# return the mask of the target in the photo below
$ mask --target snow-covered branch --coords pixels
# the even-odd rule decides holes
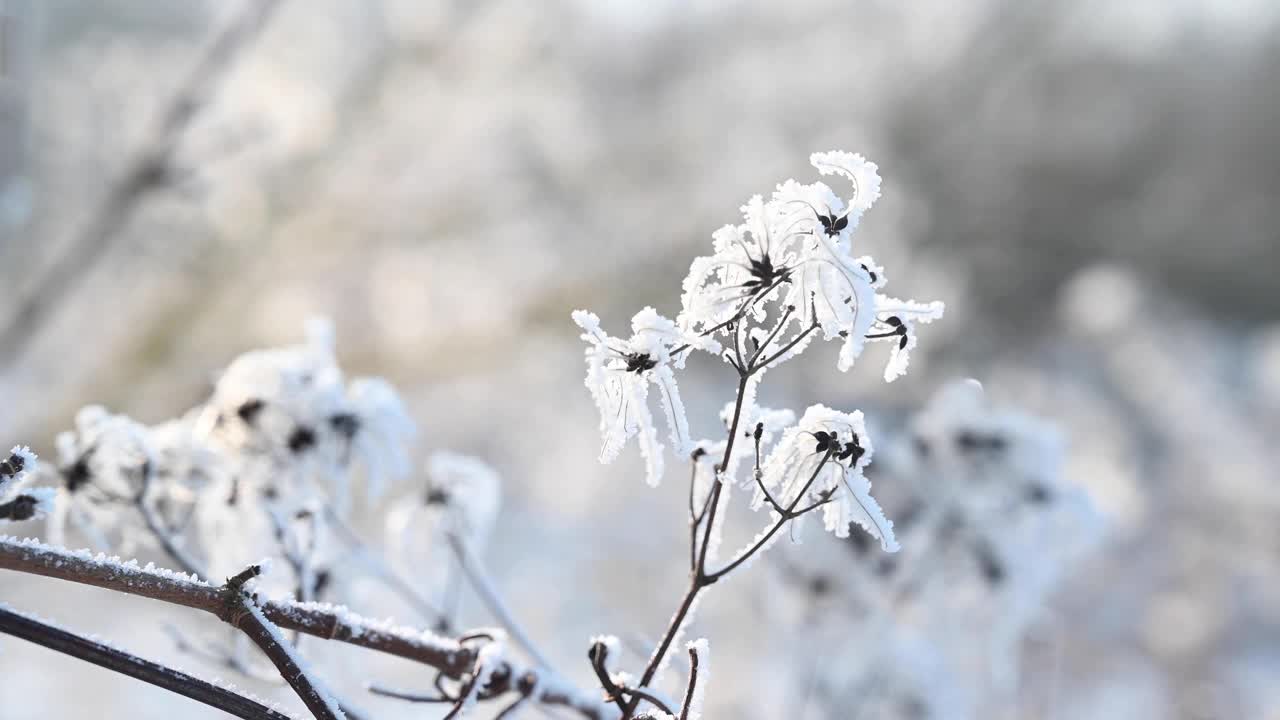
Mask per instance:
[[[138,657],[118,648],[85,637],[25,614],[0,606],[0,633],[10,635],[165,689],[218,709],[245,720],[290,720],[289,716],[229,688],[212,683],[157,663]]]
[[[0,536],[0,568],[89,585],[207,612],[225,620],[245,611],[234,605],[228,606],[226,588],[183,573],[161,569],[86,551],[72,551],[29,540]],[[275,627],[354,645],[421,663],[435,669],[444,677],[456,679],[467,677],[474,668],[479,651],[473,644],[466,644],[428,632],[362,617],[344,607],[329,604],[266,600],[254,605],[254,611]],[[537,689],[533,697],[540,703],[569,708],[592,720],[606,720],[614,716],[595,698],[557,679],[545,678],[538,672],[504,659],[483,689],[485,697],[497,697],[509,692],[518,692],[522,682]]]

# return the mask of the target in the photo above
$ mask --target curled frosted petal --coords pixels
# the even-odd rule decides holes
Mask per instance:
[[[830,151],[812,154],[810,158],[811,164],[823,175],[841,175],[853,184],[853,193],[848,202],[848,209],[859,212],[869,209],[881,195],[881,181],[876,164],[865,159],[862,155],[843,151]]]

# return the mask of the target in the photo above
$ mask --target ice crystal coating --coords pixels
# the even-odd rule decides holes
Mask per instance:
[[[909,363],[909,353],[918,343],[915,331],[916,324],[927,324],[942,317],[945,309],[942,302],[921,303],[876,295],[876,328],[879,332],[868,335],[868,340],[875,342],[891,342],[890,358],[884,370],[885,382],[891,382],[905,374]]]
[[[673,371],[683,366],[687,350],[697,348],[715,351],[719,348],[714,340],[681,330],[674,322],[660,315],[652,307],[646,307],[633,317],[631,338],[625,339],[609,336],[601,329],[599,318],[589,311],[575,310],[571,316],[583,331],[581,338],[588,343],[585,353],[587,368],[585,384],[594,399],[601,416],[600,428],[603,440],[599,458],[603,464],[615,459],[627,441],[636,435],[646,464],[646,480],[654,487],[660,482],[664,466],[663,451],[648,403],[648,389],[651,384],[658,388],[662,408],[665,414],[671,443],[677,455],[686,455],[692,448],[685,412]]]
[[[753,343],[763,341],[768,366],[779,364],[804,351],[813,340],[812,330],[820,330],[822,339],[841,341],[837,367],[843,372],[851,368],[869,339],[896,342],[884,377],[891,382],[905,371],[908,351],[915,345],[914,326],[941,317],[943,304],[906,302],[875,293],[884,283],[884,273],[869,256],[854,257],[852,235],[862,216],[879,197],[881,184],[877,166],[860,155],[839,151],[812,154],[810,160],[820,174],[840,176],[852,184],[852,195],[843,199],[822,181],[806,185],[790,179],[780,184],[767,202],[755,195],[741,208],[744,223],[724,226],[713,234],[713,255],[695,259],[683,284],[681,327],[704,334],[733,333],[732,322],[750,317],[758,322],[774,312],[780,332],[750,336]]]
[[[856,523],[879,541],[884,551],[895,552],[898,548],[891,523],[870,493],[871,487],[862,470],[870,463],[872,451],[861,412],[844,413],[817,404],[807,409],[799,424],[788,429],[765,462],[761,479],[764,489],[758,489],[751,505],[757,509],[766,503],[766,489],[783,508],[797,509],[821,502],[825,528],[837,537],[848,537],[850,524]],[[795,520],[797,525],[803,521],[802,517]]]

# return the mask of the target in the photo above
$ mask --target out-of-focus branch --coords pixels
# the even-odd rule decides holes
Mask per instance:
[[[485,572],[479,561],[471,551],[465,540],[454,533],[450,533],[447,538],[450,546],[457,557],[460,567],[489,610],[503,627],[529,654],[541,669],[550,669],[552,665],[546,656],[538,647],[516,619]]]
[[[89,639],[72,632],[52,626],[28,616],[0,607],[0,632],[70,656],[173,692],[245,720],[289,720],[287,716],[239,694],[179,671]]]
[[[331,506],[325,506],[325,519],[338,538],[370,571],[383,580],[387,586],[426,618],[436,623],[438,630],[448,631],[447,614],[429,601],[379,555],[371,550],[355,530],[347,524],[345,520],[335,512]]]
[[[67,243],[41,278],[12,304],[13,310],[0,327],[0,369],[12,364],[25,346],[25,339],[31,337],[52,310],[56,299],[74,285],[101,259],[144,197],[150,192],[163,185],[171,171],[172,156],[200,109],[219,88],[240,55],[262,32],[283,0],[246,0],[243,10],[214,39],[166,106],[148,140],[98,204],[83,226]]]
[[[181,547],[180,540],[167,529],[164,522],[157,514],[153,506],[148,503],[148,496],[151,486],[152,473],[150,467],[144,467],[141,471],[142,480],[140,489],[135,499],[136,506],[148,529],[169,557],[175,561],[183,571],[201,578],[208,577],[202,565]]]

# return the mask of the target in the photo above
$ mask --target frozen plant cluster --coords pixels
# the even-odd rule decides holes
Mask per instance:
[[[55,474],[60,482],[60,499],[50,525],[50,536],[60,543],[69,524],[97,546],[132,554],[139,547],[163,548],[186,570],[207,577],[226,577],[265,556],[281,559],[293,572],[271,574],[308,601],[328,584],[342,579],[331,566],[351,552],[340,533],[352,511],[352,486],[361,485],[368,504],[409,475],[408,443],[415,430],[396,392],[384,381],[374,378],[346,379],[334,358],[332,332],[325,321],[313,321],[305,344],[250,352],[234,360],[217,378],[210,398],[178,418],[149,426],[96,405],[77,412],[74,429],[58,435]]]
[[[754,196],[741,208],[743,221],[714,232],[709,255],[694,260],[681,288],[682,312],[672,320],[647,307],[633,317],[629,336],[611,336],[590,311],[572,312],[585,344],[586,386],[600,413],[601,462],[612,462],[635,437],[650,486],[662,482],[669,454],[688,463],[689,585],[642,667],[629,667],[616,636],[591,638],[586,655],[597,684],[581,690],[556,669],[486,572],[480,555],[499,518],[502,480],[485,461],[444,451],[430,455],[422,482],[411,480],[410,444],[415,430],[396,392],[383,379],[346,377],[336,361],[332,328],[315,320],[300,345],[249,352],[233,360],[215,379],[208,399],[178,417],[152,426],[97,406],[84,407],[57,441],[57,462],[39,472],[59,486],[48,526],[53,545],[12,539],[0,541],[0,566],[46,574],[79,571],[73,579],[208,609],[247,636],[193,638],[177,631],[179,648],[250,676],[269,670],[252,648],[256,644],[318,719],[362,715],[317,677],[301,632],[424,660],[437,671],[428,691],[369,686],[376,696],[439,704],[454,718],[489,700],[511,699],[498,716],[514,715],[531,703],[557,706],[594,720],[696,720],[704,716],[710,643],[684,640],[706,590],[761,558],[784,536],[799,542],[811,514],[832,537],[794,563],[794,552],[774,553],[802,603],[815,586],[850,606],[823,636],[848,636],[815,651],[839,659],[813,671],[822,699],[847,707],[839,691],[851,687],[864,707],[884,699],[923,698],[937,669],[975,681],[951,666],[963,646],[989,636],[1006,639],[1005,657],[1077,548],[1058,542],[1060,533],[1079,537],[1089,508],[1058,476],[1059,445],[1053,433],[1029,418],[988,408],[973,384],[950,386],[912,424],[907,440],[881,442],[886,469],[877,470],[873,426],[861,410],[813,404],[802,412],[758,405],[757,392],[766,374],[825,340],[836,343],[836,368],[847,372],[871,342],[889,344],[884,379],[891,382],[906,372],[919,327],[943,316],[942,303],[901,300],[885,294],[886,272],[870,256],[855,254],[854,231],[881,193],[878,168],[857,154],[827,151],[810,156],[819,174],[840,179],[841,193],[822,183],[781,182],[769,198]],[[690,358],[710,356],[736,380],[736,391],[718,414],[723,436],[694,439],[677,383]],[[369,621],[345,607],[370,600],[353,589],[373,584],[409,605],[430,630]],[[71,533],[118,554],[162,553],[183,575],[60,547]],[[741,548],[721,552],[734,492],[763,524]],[[463,584],[482,601],[497,627],[464,631],[456,627]],[[0,468],[8,495],[34,471],[35,457],[20,447]],[[378,545],[361,537],[353,518],[378,512],[386,535]],[[48,510],[54,491],[22,490]],[[874,473],[891,481],[880,499],[871,493]],[[685,677],[676,687],[663,677],[675,665]],[[861,692],[862,684],[884,681],[882,694]]]
[[[904,553],[891,557],[874,554],[868,541],[854,534],[846,545],[822,552],[779,556],[769,606],[772,612],[797,618],[808,633],[832,643],[807,674],[794,679],[810,689],[814,704],[836,718],[851,702],[887,717],[966,718],[1003,715],[1018,705],[1026,685],[1016,674],[1023,646],[1033,625],[1042,620],[1047,597],[1102,539],[1102,520],[1083,488],[1065,476],[1063,440],[1052,426],[1037,418],[991,404],[976,380],[945,385],[890,443],[879,471],[895,492],[888,498]]]
[[[855,254],[854,232],[882,192],[877,165],[856,154],[834,150],[809,157],[819,174],[839,179],[842,193],[819,181],[803,184],[791,179],[778,185],[770,197],[753,196],[741,207],[742,222],[724,226],[713,234],[710,255],[694,259],[682,287],[680,315],[670,320],[648,306],[633,316],[630,336],[609,335],[595,314],[581,309],[572,313],[586,343],[586,385],[600,413],[601,462],[612,462],[631,438],[636,437],[650,486],[660,483],[667,459],[648,394],[656,392],[673,455],[689,458],[690,586],[638,679],[606,666],[607,644],[592,646],[596,673],[625,718],[666,711],[648,693],[669,663],[672,648],[690,623],[703,591],[753,560],[780,538],[785,527],[798,540],[805,516],[819,512],[824,528],[839,539],[863,532],[888,553],[900,549],[893,524],[874,497],[866,473],[874,452],[862,413],[813,405],[798,418],[794,410],[762,408],[756,401],[758,387],[766,373],[807,351],[818,339],[837,343],[837,369],[847,372],[871,341],[891,344],[884,379],[891,382],[906,372],[919,327],[943,316],[943,304],[897,299],[882,293],[887,274],[870,256]],[[700,353],[717,358],[737,376],[737,392],[722,414],[726,437],[693,441],[677,379],[691,356]],[[751,491],[750,508],[767,511],[768,521],[751,542],[721,562],[719,555],[728,502],[735,487]]]

